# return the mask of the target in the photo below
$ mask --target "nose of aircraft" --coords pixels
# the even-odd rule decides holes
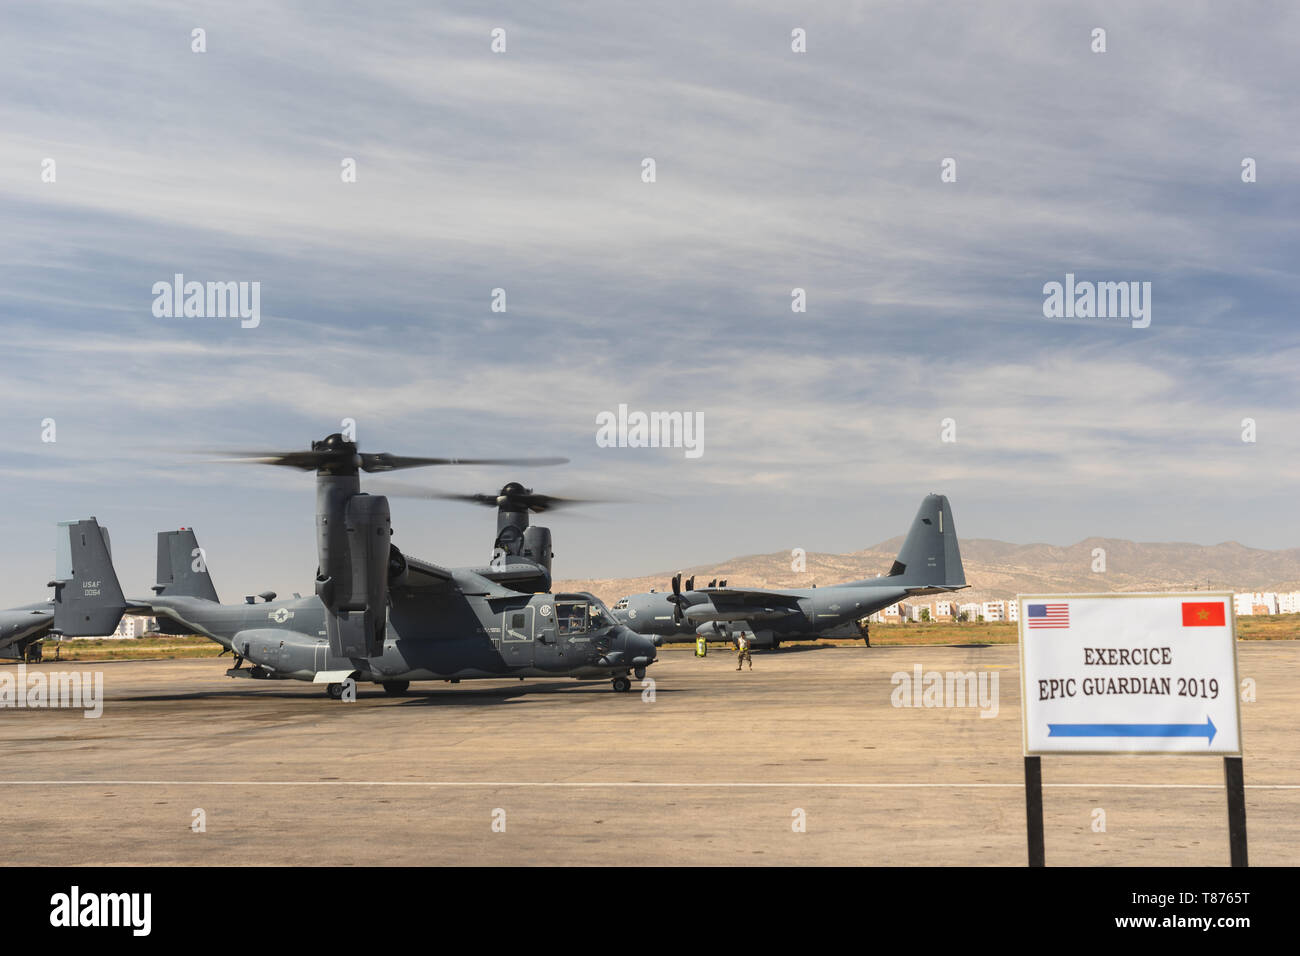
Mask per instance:
[[[653,640],[630,630],[626,629],[627,634],[625,639],[628,657],[633,666],[642,667],[656,660],[657,654],[656,646]]]
[[[657,654],[654,641],[630,628],[619,626],[598,644],[602,651],[598,661],[602,666],[617,669],[630,669],[640,678],[644,675],[646,667],[652,664]]]
[[[618,665],[635,668],[643,668],[654,661],[657,656],[656,646],[652,640],[626,627],[620,626],[610,642],[610,649],[601,662],[607,665]]]

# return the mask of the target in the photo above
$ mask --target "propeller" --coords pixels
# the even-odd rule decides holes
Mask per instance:
[[[537,493],[517,482],[509,482],[496,492],[480,494],[463,494],[446,492],[397,483],[384,482],[371,484],[371,490],[393,497],[401,497],[458,501],[516,512],[530,511],[537,513],[589,504],[610,503],[619,499],[567,496],[556,496]]]
[[[399,456],[388,453],[360,453],[355,442],[348,441],[338,432],[320,441],[313,441],[310,451],[241,451],[223,453],[228,456],[217,461],[267,464],[309,471],[314,470],[349,472],[359,469],[368,473],[383,472],[419,467],[446,465],[472,466],[479,465],[546,466],[566,463],[569,459],[560,457],[483,459]]]
[[[674,623],[680,624],[683,618],[683,612],[682,608],[685,601],[682,595],[682,573],[678,572],[671,580],[673,594],[669,601],[674,605]]]

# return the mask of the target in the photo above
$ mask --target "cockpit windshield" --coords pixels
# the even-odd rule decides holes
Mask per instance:
[[[569,636],[585,634],[590,631],[608,627],[615,623],[605,605],[593,596],[588,595],[581,598],[556,599],[556,620],[558,636]]]
[[[587,616],[586,611],[587,607],[586,603],[572,602],[556,602],[556,613],[557,631],[559,636],[567,636],[585,633]]]
[[[615,623],[612,618],[607,608],[601,602],[597,601],[591,604],[588,611],[589,617],[589,628],[593,630],[611,626]]]

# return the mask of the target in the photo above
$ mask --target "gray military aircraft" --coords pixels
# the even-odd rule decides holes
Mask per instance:
[[[0,659],[40,661],[43,641],[50,636],[97,636],[112,634],[127,606],[112,566],[108,531],[93,518],[60,523],[57,542],[55,579],[47,585],[54,588],[54,596],[49,600],[9,610],[0,610]]]
[[[166,631],[202,634],[230,650],[237,658],[229,676],[263,679],[293,679],[325,684],[329,697],[342,698],[348,681],[380,683],[388,695],[405,694],[411,681],[515,677],[608,678],[617,692],[631,689],[630,673],[641,679],[656,656],[654,642],[621,625],[594,594],[521,591],[550,583],[550,537],[545,528],[527,528],[528,502],[513,491],[500,495],[498,543],[504,533],[510,547],[485,567],[446,568],[406,555],[391,543],[392,530],[387,497],[361,492],[359,474],[435,465],[558,464],[564,459],[474,460],[405,457],[358,452],[356,444],[335,433],[302,452],[248,452],[238,459],[316,472],[318,568],[314,596],[280,600],[269,591],[236,605],[220,604],[192,530],[162,532],[158,540],[158,580],[153,598],[129,601],[133,609],[152,613]]]
[[[967,588],[949,503],[945,496],[932,494],[924,499],[896,560],[886,575],[827,587],[768,590],[728,587],[725,580],[697,590],[691,577],[683,590],[680,573],[672,578],[672,593],[652,592],[623,597],[612,608],[616,618],[642,634],[653,636],[657,644],[693,641],[699,636],[728,639],[742,632],[752,635],[754,647],[778,647],[783,640],[812,640],[820,637],[858,635],[868,638],[866,627],[857,624],[871,614],[909,597],[953,591]]]

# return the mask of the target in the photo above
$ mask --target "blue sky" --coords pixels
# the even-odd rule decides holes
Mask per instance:
[[[485,491],[515,477],[542,490],[625,490],[635,503],[554,516],[557,573],[575,576],[640,574],[777,548],[849,552],[903,532],[924,492],[948,493],[961,535],[1065,544],[1090,536],[1300,547],[1294,496],[1300,434],[1297,387],[1297,64],[1291,53],[1300,13],[1286,4],[770,4],[449,4],[53,4],[4,10],[0,64],[0,323],[3,327],[0,479],[7,494],[0,606],[40,598],[52,564],[54,522],[95,513],[110,529],[126,589],[142,594],[153,581],[153,532],[195,526],[223,596],[309,589],[314,566],[310,477],[254,467],[194,464],[186,448],[300,448],[354,417],[363,449],[427,455],[568,455],[572,464],[548,470],[434,469],[402,476],[450,491]],[[394,502],[396,543],[441,564],[478,563],[491,551],[492,513],[447,503]],[[1152,282],[1152,324],[1044,318],[1042,286],[1069,273],[1088,280]],[[260,281],[262,323],[153,317],[151,286],[179,271],[191,279]],[[618,406],[704,413],[706,453],[596,447],[595,415]],[[790,312],[791,288],[807,289],[808,313]],[[790,52],[792,28],[807,29],[808,53]],[[339,181],[342,158],[357,159],[357,183]],[[1090,52],[1092,28],[1107,29],[1107,53]],[[957,182],[940,183],[942,158],[957,159]],[[495,287],[507,289],[508,313],[488,310]],[[192,28],[207,30],[207,53],[190,52]],[[1241,182],[1242,158],[1257,160],[1258,183]],[[1241,442],[1242,418],[1257,420],[1258,442]],[[506,29],[507,53],[489,51],[493,28]],[[42,419],[56,419],[58,442],[41,443]],[[657,182],[640,181],[642,158],[656,159]],[[946,417],[957,421],[957,442],[939,442]],[[40,181],[45,157],[57,161],[57,182]]]

